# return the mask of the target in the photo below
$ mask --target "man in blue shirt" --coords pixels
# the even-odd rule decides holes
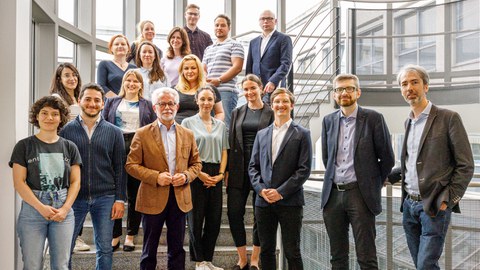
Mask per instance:
[[[382,115],[375,111],[358,106],[357,101],[361,94],[358,77],[351,74],[340,74],[333,81],[334,98],[340,109],[324,117],[322,127],[322,158],[326,169],[322,195],[322,204],[324,221],[330,241],[331,263],[332,269],[349,269],[349,228],[351,224],[355,241],[357,260],[362,269],[378,269],[375,241],[376,232],[375,227],[375,216],[381,212],[381,189],[394,164],[394,156],[389,132]]]
[[[81,188],[73,207],[75,215],[75,228],[72,240],[72,252],[75,245],[75,241],[89,211],[95,233],[96,257],[96,270],[112,269],[112,248],[111,244],[114,219],[122,218],[124,211],[124,201],[126,197],[126,173],[124,168],[125,160],[124,142],[121,130],[103,119],[99,113],[103,110],[105,93],[99,85],[92,83],[84,86],[80,92],[78,102],[81,109],[80,115],[61,130],[60,135],[76,144],[84,161],[81,171]]]

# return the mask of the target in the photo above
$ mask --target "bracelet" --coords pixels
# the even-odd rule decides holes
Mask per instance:
[[[224,172],[219,172],[218,174],[224,175]]]

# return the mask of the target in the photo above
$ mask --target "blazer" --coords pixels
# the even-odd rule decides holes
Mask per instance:
[[[463,196],[473,176],[474,170],[474,164],[472,151],[465,128],[458,113],[432,105],[432,107],[420,139],[416,166],[418,177],[420,193],[422,199],[424,211],[431,216],[436,216],[442,203],[446,202],[448,207],[452,209],[452,211],[460,213],[459,202]],[[411,120],[407,119],[405,123],[406,130],[401,157],[402,193],[402,203],[406,196],[404,177],[406,168],[405,162],[407,151],[407,143],[410,127]]]
[[[364,201],[368,208],[375,216],[382,212],[381,201],[381,190],[385,181],[395,162],[394,157],[389,130],[382,115],[376,111],[363,108],[359,106],[358,109],[355,127],[354,150],[354,169],[358,184],[359,189]],[[322,195],[322,209],[327,204],[334,184],[335,172],[335,168],[338,146],[338,138],[340,126],[340,110],[338,110],[324,117],[322,125],[322,159],[326,170],[325,172]]]
[[[255,140],[249,165],[249,173],[252,186],[257,194],[255,201],[255,205],[259,207],[266,207],[270,205],[259,195],[262,189],[268,188],[272,188],[277,190],[283,198],[274,204],[285,206],[302,206],[305,204],[304,200],[303,185],[310,175],[312,159],[312,145],[310,135],[310,131],[293,122],[292,122],[286,133],[280,147],[275,161],[272,165],[272,144],[273,124],[259,131]]]
[[[157,181],[158,175],[162,172],[169,171],[168,162],[159,127],[158,120],[137,130],[132,140],[129,154],[127,158],[126,167],[127,172],[135,178],[141,181],[138,191],[135,209],[139,212],[146,214],[160,214],[165,208],[168,200],[169,190],[173,187],[177,203],[180,210],[186,213],[192,209],[190,182],[184,185],[175,187],[172,186],[158,186]],[[197,176],[200,171],[202,166],[198,151],[192,131],[176,124],[176,164],[175,173],[185,173],[189,181],[193,181]]]
[[[245,74],[249,74],[252,73],[258,76],[261,80],[264,86],[269,82],[271,82],[277,87],[281,85],[285,87],[286,85],[286,77],[292,63],[292,59],[293,45],[290,37],[276,30],[272,35],[265,48],[263,56],[261,56],[261,45],[262,37],[260,36],[255,38],[250,42],[246,65],[246,70]]]
[[[139,98],[139,108],[140,126],[142,127],[155,121],[157,117],[152,105],[151,101],[147,100],[143,98]],[[104,108],[102,112],[102,116],[110,123],[115,124],[116,111],[123,98],[118,96],[111,98],[107,98]]]
[[[243,134],[242,125],[247,112],[247,104],[233,110],[231,118],[229,133],[229,142],[230,148],[228,158],[228,170],[229,174],[228,179],[228,187],[242,188],[244,181],[250,182],[249,179],[245,179],[245,173],[247,173],[245,166],[245,159],[248,158],[247,163],[251,158],[245,156],[243,138]],[[266,104],[264,104],[258,128],[260,130],[272,124],[274,120],[274,114],[271,108]]]

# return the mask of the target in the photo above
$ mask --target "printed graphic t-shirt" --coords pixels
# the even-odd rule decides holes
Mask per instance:
[[[82,161],[78,149],[74,143],[61,137],[54,143],[46,143],[42,141],[35,136],[30,136],[18,142],[15,146],[9,164],[10,168],[15,163],[27,168],[27,174],[26,183],[32,190],[51,191],[55,191],[69,187],[70,181],[69,177],[72,165],[81,165]]]

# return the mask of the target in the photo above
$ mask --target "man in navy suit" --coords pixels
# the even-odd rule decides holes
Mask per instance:
[[[349,228],[351,224],[355,241],[357,260],[362,269],[378,269],[375,242],[376,231],[375,226],[375,216],[381,212],[381,189],[394,164],[394,158],[389,131],[382,115],[375,111],[363,108],[357,105],[357,99],[362,95],[357,76],[349,74],[340,74],[333,81],[334,98],[340,109],[324,117],[322,128],[322,158],[326,169],[322,194],[322,204],[324,221],[330,242],[331,263],[332,269],[349,269]]]
[[[256,136],[249,165],[249,173],[252,186],[257,194],[255,202],[255,213],[261,249],[260,257],[263,270],[276,269],[276,234],[279,222],[281,227],[282,241],[289,269],[303,269],[303,263],[300,248],[300,234],[302,225],[304,198],[303,185],[310,175],[312,158],[312,145],[309,131],[292,121],[291,114],[294,104],[294,98],[291,92],[283,88],[279,88],[271,94],[271,101],[275,119],[273,124],[259,131]]]
[[[251,40],[248,53],[246,67],[246,74],[252,73],[256,75],[261,79],[264,86],[264,91],[266,94],[263,99],[268,104],[270,104],[270,93],[274,91],[276,87],[286,87],[286,77],[292,63],[292,54],[293,48],[291,38],[283,33],[276,31],[275,27],[277,20],[274,13],[269,10],[265,10],[260,15],[259,20],[259,24],[262,29],[262,35]]]

